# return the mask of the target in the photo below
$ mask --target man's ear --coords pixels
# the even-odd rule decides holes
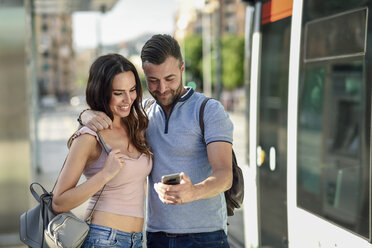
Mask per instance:
[[[186,62],[182,61],[181,66],[180,68],[182,73],[184,72],[185,67],[185,63]]]

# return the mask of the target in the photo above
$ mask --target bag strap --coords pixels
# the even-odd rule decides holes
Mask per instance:
[[[58,176],[55,182],[51,192],[53,192],[58,181],[60,175],[65,165],[67,159],[67,155],[63,163],[63,165],[59,172]]]
[[[199,115],[199,123],[203,139],[203,142],[206,143],[205,141],[204,132],[204,122],[203,117],[204,119],[204,111],[206,104],[211,98],[207,97],[203,100],[203,101],[200,108]]]
[[[30,185],[30,190],[35,199],[39,202],[40,202],[40,197],[35,191],[33,187],[34,184],[39,185],[41,188],[44,194],[48,194],[48,193],[39,183],[35,182]],[[91,224],[93,213],[104,189],[106,185],[106,183],[102,188],[100,193],[86,221],[89,224]],[[98,132],[96,133],[99,141],[106,153],[108,154],[110,153],[110,149],[107,146],[100,134]],[[60,175],[65,165],[67,159],[67,155],[66,157],[62,167],[60,171],[53,187],[52,192],[53,192],[58,181]]]
[[[39,195],[40,194],[37,194],[34,188],[34,185],[38,185],[42,190],[44,195],[48,194],[48,193],[44,187],[40,184],[36,182],[32,182],[34,183],[31,183],[30,188],[30,190],[35,199],[40,203],[41,199]]]
[[[99,200],[103,192],[105,187],[106,187],[106,183],[102,188],[98,197],[86,221],[90,226],[93,215],[94,211]],[[109,152],[110,154],[110,150],[107,146],[100,134],[98,132],[96,133],[100,143],[108,156]]]
[[[97,134],[99,141],[102,146],[107,154],[111,153],[110,152],[110,150],[107,145],[104,141],[101,135],[97,132],[96,134]]]

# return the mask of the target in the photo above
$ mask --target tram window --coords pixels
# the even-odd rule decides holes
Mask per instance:
[[[322,18],[306,23],[305,28],[305,61],[312,61],[328,59],[337,57],[356,56],[354,55],[365,54],[367,10],[366,8],[354,10],[345,12],[328,17]]]
[[[297,182],[298,191],[297,195],[298,201],[298,206],[310,211],[326,219],[368,238],[369,234],[369,213],[365,209],[369,204],[369,175],[369,159],[369,139],[366,143],[366,133],[368,133],[366,124],[366,104],[363,75],[363,61],[329,62],[317,65],[305,64],[303,70],[303,81],[301,88],[299,104]]]
[[[370,0],[330,0],[326,1],[322,0],[303,0],[304,6],[304,21],[306,22],[317,19],[330,16],[354,9],[358,8],[362,8],[366,6]]]

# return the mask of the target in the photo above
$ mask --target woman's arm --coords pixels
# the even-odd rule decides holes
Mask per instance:
[[[56,186],[53,193],[54,194],[52,203],[53,209],[56,213],[66,212],[82,204],[98,191],[110,180],[116,175],[124,164],[124,161],[121,157],[120,150],[113,150],[107,158],[103,169],[97,173],[88,180],[81,184],[76,186],[80,178],[85,167],[92,162],[98,159],[101,150],[94,136],[86,134],[87,135],[82,135],[76,138],[72,144],[64,167],[60,175]]]

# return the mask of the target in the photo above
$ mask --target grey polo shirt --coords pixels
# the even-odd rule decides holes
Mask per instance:
[[[149,178],[149,187],[147,215],[147,231],[154,232],[161,231],[171,233],[188,233],[209,232],[223,229],[227,232],[227,222],[225,198],[223,193],[212,198],[199,200],[181,205],[167,205],[162,203],[154,189],[154,183],[160,182],[163,175],[182,172],[189,176],[193,184],[199,183],[211,175],[212,169],[208,160],[206,147],[202,140],[202,136],[199,124],[199,112],[201,104],[205,96],[196,92],[191,88],[186,87],[187,91],[176,103],[167,119],[164,110],[156,103],[152,104],[147,111],[149,119],[149,126],[146,132],[146,137],[149,145],[154,153],[153,168]],[[205,132],[205,139],[207,144],[220,141],[232,143],[233,125],[220,102],[212,99],[206,105],[204,114]],[[147,99],[144,103],[146,106]]]

